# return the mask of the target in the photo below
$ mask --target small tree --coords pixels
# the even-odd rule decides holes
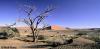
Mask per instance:
[[[47,15],[51,10],[52,12],[53,8],[48,8],[45,10],[43,11],[45,12],[40,13],[38,16],[34,17],[31,16],[33,11],[34,11],[34,8],[31,6],[26,6],[26,10],[23,11],[28,15],[24,18],[20,20],[22,21],[20,22],[23,22],[30,27],[33,37],[33,42],[37,41],[36,40],[37,35],[36,37],[36,35],[38,26],[48,15]]]

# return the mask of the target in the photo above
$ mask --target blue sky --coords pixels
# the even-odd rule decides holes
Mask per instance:
[[[0,0],[0,25],[10,24],[16,21],[16,19],[20,17],[24,17],[23,13],[20,9],[20,5],[27,5],[25,4],[35,5],[37,11],[44,10],[46,6],[47,7],[48,5],[52,5],[56,7],[56,9],[50,13],[49,17],[47,17],[45,21],[47,21],[45,22],[51,25],[58,25],[66,27],[75,28],[87,28],[87,27],[91,28],[89,27],[94,28],[94,27],[99,28],[100,26],[100,22],[99,24],[100,18],[100,0]],[[25,25],[22,23],[17,23],[17,25]],[[40,14],[37,12],[36,12],[36,13]]]

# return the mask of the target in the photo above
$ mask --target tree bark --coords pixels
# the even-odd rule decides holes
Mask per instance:
[[[30,26],[33,36],[33,41],[31,42],[35,42],[35,34],[33,33],[35,33],[33,28],[34,27]]]

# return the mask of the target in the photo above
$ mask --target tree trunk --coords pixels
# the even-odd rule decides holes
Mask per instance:
[[[33,33],[35,33],[33,28],[34,27],[30,26],[33,36],[33,41],[31,42],[35,42],[35,34]]]

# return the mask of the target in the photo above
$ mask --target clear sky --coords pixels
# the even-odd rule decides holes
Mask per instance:
[[[51,25],[58,25],[66,27],[77,28],[85,28],[89,27],[93,28],[96,27],[100,27],[100,21],[99,23],[100,19],[100,0],[0,0],[0,25],[10,24],[16,21],[17,18],[21,16],[22,17],[24,16],[22,11],[20,9],[20,5],[28,4],[35,5],[37,9],[37,11],[44,10],[46,6],[47,7],[48,5],[52,5],[56,7],[56,9],[50,13],[49,17],[47,18],[46,19],[46,23],[47,23]],[[24,25],[21,23],[17,23],[17,25]]]

